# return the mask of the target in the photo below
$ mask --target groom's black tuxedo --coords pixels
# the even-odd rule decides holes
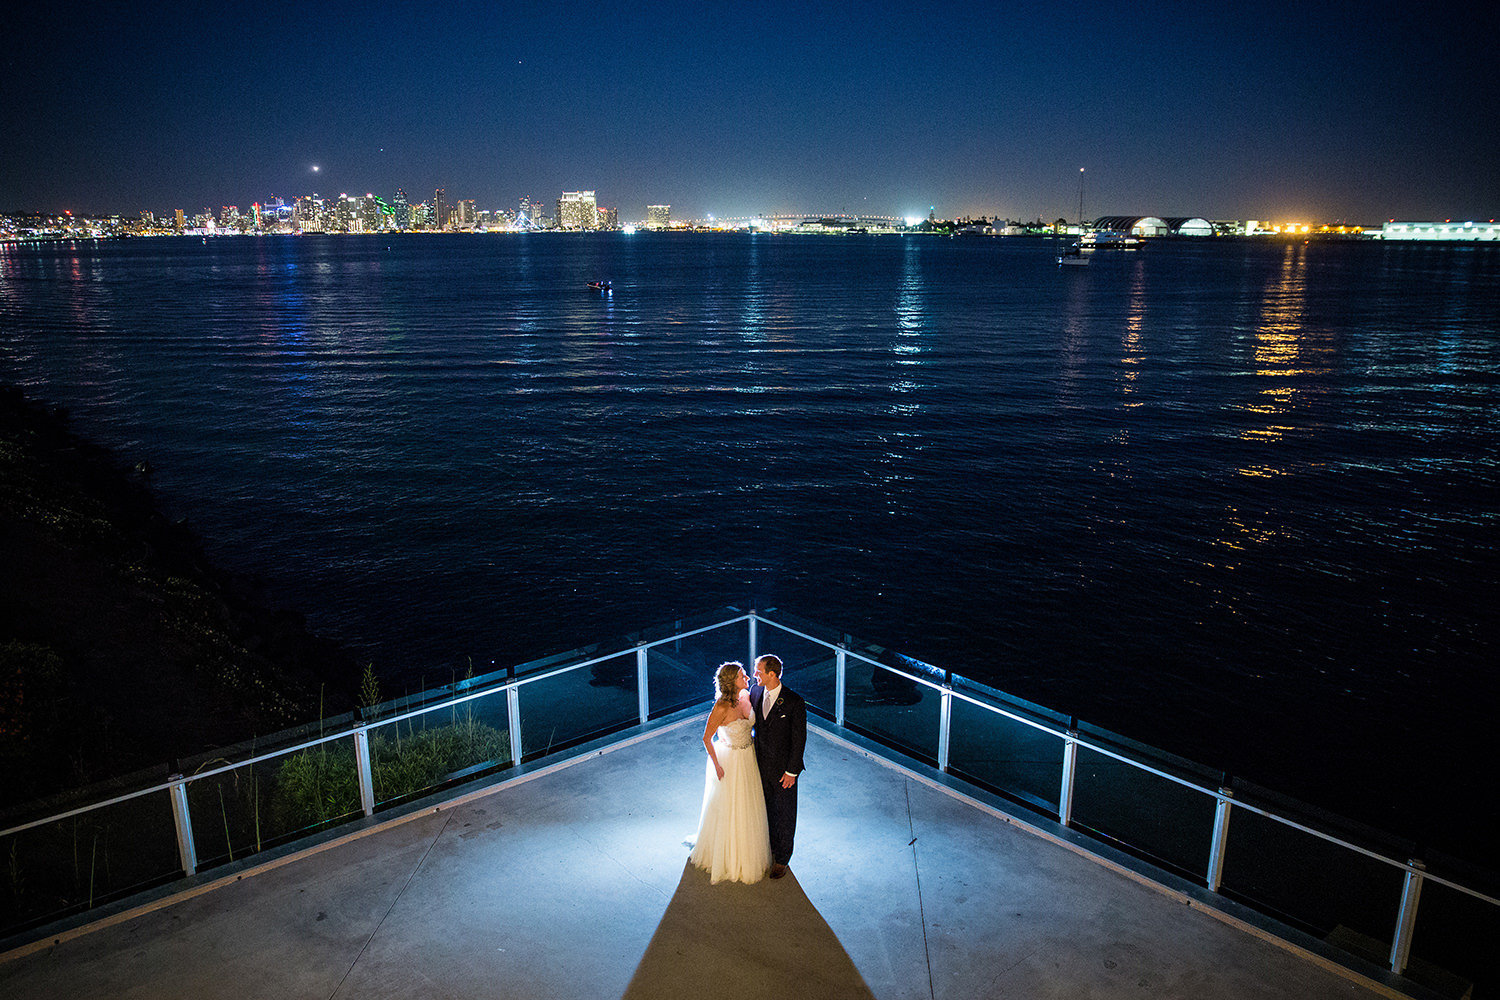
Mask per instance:
[[[766,692],[762,685],[750,687],[750,698],[755,715],[754,747],[766,797],[773,861],[783,865],[788,863],[792,852],[797,810],[797,783],[784,789],[780,782],[785,773],[800,775],[804,769],[803,756],[806,739],[806,707],[804,699],[784,685],[780,687],[768,717],[762,710]]]

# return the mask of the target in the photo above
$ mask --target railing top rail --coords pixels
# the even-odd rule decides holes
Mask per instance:
[[[287,756],[364,731],[455,706],[587,667],[635,652],[638,648],[650,648],[748,620],[752,615],[745,613],[703,626],[645,642],[626,645],[607,653],[523,677],[508,678],[480,689],[446,697],[435,702],[388,717],[362,720],[316,737],[182,777],[182,782],[191,783],[278,757]],[[178,783],[176,777],[142,788],[0,829],[0,838],[168,790]]]
[[[352,728],[348,732],[388,725],[478,699],[582,669],[623,656],[630,655],[642,648],[647,649],[748,620],[752,615],[744,614],[705,626],[653,640],[633,644],[610,652],[529,675],[511,678],[459,695],[452,696],[427,705],[405,711],[389,717],[366,720]]]
[[[1243,809],[1391,866],[1462,891],[1495,905],[1500,905],[1500,901],[1423,869],[1362,846],[1247,801],[1197,783],[1193,780],[1147,764],[1080,735],[1074,736],[1020,716],[954,690],[953,695],[986,710],[1026,724],[1051,735],[1066,739],[1093,751],[1220,801],[1228,800],[1235,808]]]
[[[930,688],[941,691],[945,689],[944,685],[929,678],[907,673],[899,668],[886,664],[860,653],[841,644],[822,639],[780,622],[769,619],[757,612],[752,612],[750,616],[773,627],[834,650],[843,650],[847,656],[852,657],[874,666],[898,673]]]
[[[1193,780],[1153,766],[1086,737],[1029,718],[927,678],[867,657],[845,647],[752,612],[757,619],[776,628],[831,649],[843,649],[846,654],[925,686],[936,689],[988,711],[1065,740],[1218,800],[1228,800],[1237,808],[1241,808],[1405,872],[1421,875],[1424,879],[1441,884],[1493,905],[1500,906],[1500,900],[1424,869],[1418,869],[1410,863],[1362,846],[1273,811],[1200,784]]]
[[[1015,712],[959,690],[948,684],[880,661],[752,610],[706,625],[643,642],[636,643],[527,676],[510,678],[384,718],[365,719],[320,736],[189,775],[179,776],[97,802],[87,804],[0,830],[0,838],[168,790],[180,783],[189,783],[308,749],[366,731],[536,683],[632,653],[746,621],[757,621],[887,671],[1059,739],[1067,740],[1122,763],[1258,815],[1408,873],[1412,873],[1492,905],[1500,906],[1500,900],[1449,879],[1281,814],[1142,761],[1098,741]]]
[[[669,636],[643,643],[638,644],[635,648],[642,646],[649,648],[655,646],[678,641],[678,640],[750,620],[753,617],[758,617],[752,612],[748,612],[733,617],[691,630],[675,633]]]
[[[168,790],[178,783],[190,783],[277,757],[292,754],[325,743],[348,737],[360,727],[356,726],[320,736],[311,740],[274,750],[206,771],[198,771],[191,775],[174,776],[164,781],[101,801],[91,803],[41,818],[25,822],[0,831],[0,838],[50,823],[59,821]]]

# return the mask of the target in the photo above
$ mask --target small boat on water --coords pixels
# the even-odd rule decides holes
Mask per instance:
[[[1076,243],[1063,251],[1057,258],[1058,265],[1087,266],[1091,260],[1084,254],[1081,244]]]
[[[588,283],[588,287],[597,291],[604,292],[610,292],[612,288],[610,281],[592,281]]]
[[[1139,238],[1124,232],[1108,230],[1099,230],[1082,235],[1080,243],[1084,248],[1126,250],[1134,250],[1139,248],[1142,242]]]

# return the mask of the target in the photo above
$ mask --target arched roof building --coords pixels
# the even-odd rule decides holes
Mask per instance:
[[[1213,227],[1208,220],[1197,217],[1184,218],[1180,217],[1166,219],[1171,235],[1184,236],[1213,236]]]
[[[1148,217],[1107,216],[1096,219],[1092,227],[1097,231],[1102,230],[1122,232],[1135,236],[1208,236],[1213,234],[1213,227],[1208,220],[1197,217],[1174,217],[1170,218]]]

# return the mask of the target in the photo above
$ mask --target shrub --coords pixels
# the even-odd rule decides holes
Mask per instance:
[[[360,809],[360,797],[352,741],[339,740],[299,752],[288,757],[279,769],[273,801],[273,812],[279,829],[290,830],[322,824]]]
[[[372,778],[378,800],[389,801],[434,787],[450,775],[478,765],[509,760],[509,734],[469,717],[459,717],[448,725],[424,728],[396,725],[390,733],[378,730],[370,735]],[[276,779],[273,807],[278,829],[289,831],[323,824],[359,810],[360,800],[353,747],[351,740],[339,740],[291,755],[282,763]]]
[[[412,729],[396,737],[378,733],[370,739],[374,785],[379,798],[386,800],[400,797],[432,787],[449,775],[477,765],[509,760],[509,734],[470,718],[439,727]]]

